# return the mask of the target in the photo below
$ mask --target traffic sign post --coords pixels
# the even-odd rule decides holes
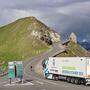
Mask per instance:
[[[10,84],[11,84],[11,80],[15,78],[14,66],[14,62],[9,62],[8,65],[8,75],[10,80]]]
[[[14,62],[9,62],[8,65],[9,65],[8,68],[8,72],[9,78],[14,79],[15,77],[14,66]]]
[[[23,77],[23,65],[22,61],[15,61],[13,62],[9,62],[8,65],[8,75],[10,80],[10,84],[11,84],[11,80],[17,78],[19,78],[21,81]]]
[[[21,61],[19,63],[18,61],[16,65],[17,69],[17,78],[20,78],[22,81],[23,75],[23,65]]]

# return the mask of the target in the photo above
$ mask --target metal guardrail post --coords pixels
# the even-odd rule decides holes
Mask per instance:
[[[12,81],[12,80],[10,77],[10,85]]]

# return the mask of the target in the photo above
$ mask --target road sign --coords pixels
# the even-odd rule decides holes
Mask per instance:
[[[14,79],[14,78],[18,78],[22,79],[23,77],[23,65],[22,61],[16,61],[12,62],[9,62],[8,65],[8,72],[9,78]]]
[[[21,61],[18,61],[16,65],[17,69],[17,77],[21,79],[23,78],[23,65]]]
[[[10,78],[14,79],[15,77],[15,73],[13,69],[10,69],[9,72],[8,76],[9,74],[9,78]]]
[[[14,79],[15,77],[14,66],[14,62],[9,62],[8,65],[9,65],[8,68],[8,72],[9,78],[10,78]]]

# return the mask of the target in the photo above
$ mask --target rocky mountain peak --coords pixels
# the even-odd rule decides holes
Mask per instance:
[[[73,32],[72,32],[69,38],[70,40],[71,41],[75,43],[77,43],[77,37],[75,33]]]

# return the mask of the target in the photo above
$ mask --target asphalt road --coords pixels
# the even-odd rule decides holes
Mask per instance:
[[[22,84],[18,85],[20,84],[16,85],[14,84],[10,85],[6,84],[2,87],[0,87],[0,90],[90,90],[90,88],[88,85],[87,87],[82,85],[76,85],[68,83],[61,81],[56,81],[46,80],[42,79],[44,80],[40,79],[35,79],[35,80],[30,82],[29,84],[26,84],[22,85],[24,84],[20,85]]]
[[[10,86],[8,79],[7,81],[7,77],[6,80],[2,79],[4,80],[0,80],[0,90],[90,90],[90,86],[78,85],[73,84],[65,82],[66,81],[59,81],[47,80],[45,79],[41,76],[35,73],[34,69],[32,71],[30,68],[31,64],[34,68],[36,66],[36,63],[37,65],[39,61],[43,60],[43,59],[48,57],[50,56],[54,56],[54,55],[59,53],[60,52],[64,51],[64,49],[59,43],[54,45],[53,44],[53,48],[47,52],[42,54],[43,55],[40,55],[31,59],[31,60],[24,63],[24,68],[25,66],[24,71],[25,71],[24,74],[25,74],[24,79],[28,81],[28,82],[23,83],[25,84],[18,84],[13,82]]]

